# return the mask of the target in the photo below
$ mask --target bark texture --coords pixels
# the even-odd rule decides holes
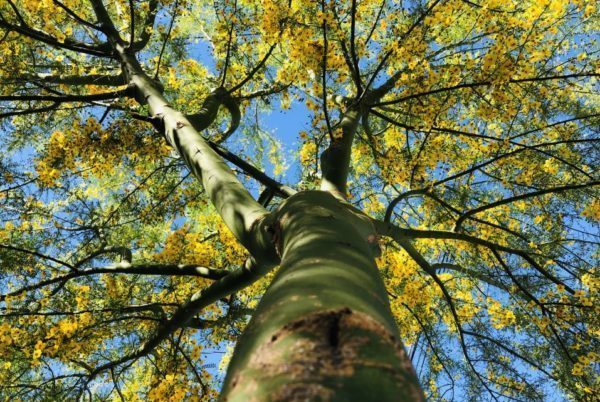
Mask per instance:
[[[413,369],[400,341],[397,329],[388,304],[387,294],[374,260],[377,250],[375,233],[371,223],[362,213],[327,192],[309,191],[291,196],[275,213],[271,231],[275,245],[282,257],[281,266],[236,347],[220,399],[227,402],[258,401],[420,401],[424,400]]]

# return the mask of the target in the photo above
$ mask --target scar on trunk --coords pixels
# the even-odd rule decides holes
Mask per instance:
[[[369,315],[346,308],[342,308],[313,313],[284,326],[267,339],[253,354],[245,370],[237,375],[232,382],[233,387],[245,387],[257,381],[259,377],[277,384],[271,391],[271,401],[297,401],[314,400],[329,401],[336,390],[333,384],[348,381],[365,370],[374,370],[383,376],[387,376],[406,389],[414,388],[413,401],[423,401],[416,382],[416,375],[402,345],[386,327]]]
[[[271,242],[275,248],[275,251],[280,258],[282,254],[283,240],[281,222],[277,220],[267,227],[267,231],[271,237]]]

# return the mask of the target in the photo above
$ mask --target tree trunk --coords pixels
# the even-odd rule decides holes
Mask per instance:
[[[265,401],[425,401],[415,373],[399,339],[397,328],[389,307],[387,294],[374,260],[378,248],[374,230],[369,220],[359,211],[326,192],[308,191],[291,196],[274,214],[275,222],[271,227],[274,243],[282,258],[281,266],[236,347],[220,398],[228,402]]]

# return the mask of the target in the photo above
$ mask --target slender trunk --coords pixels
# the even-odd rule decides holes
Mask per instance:
[[[360,114],[358,110],[354,108],[346,111],[340,123],[342,133],[342,137],[332,139],[330,145],[321,155],[321,167],[322,175],[321,190],[330,192],[339,199],[346,199],[348,174],[350,169],[351,152]]]
[[[220,399],[227,402],[266,401],[424,401],[423,395],[410,362],[399,339],[398,331],[390,310],[386,291],[374,261],[377,248],[373,226],[362,213],[326,192],[310,191],[293,195],[276,211],[272,232],[275,244],[282,257],[281,266],[236,347]]]

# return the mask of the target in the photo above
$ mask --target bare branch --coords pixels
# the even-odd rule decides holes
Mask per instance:
[[[465,83],[459,84],[449,87],[439,88],[419,93],[409,95],[395,99],[374,103],[369,106],[378,107],[400,103],[409,100],[445,92],[468,88],[473,88],[483,86],[490,86],[495,84],[491,81],[481,81],[483,82]],[[537,82],[541,81],[569,79],[575,78],[594,77],[600,76],[600,73],[590,72],[583,72],[581,73],[577,73],[562,75],[516,79],[512,79],[507,82],[507,84],[511,84],[529,82]]]
[[[218,280],[228,275],[231,271],[206,267],[193,264],[138,264],[132,265],[128,263],[118,263],[110,266],[99,268],[92,268],[84,270],[74,270],[67,274],[44,280],[34,284],[25,286],[9,293],[0,296],[0,301],[4,300],[8,297],[12,297],[22,293],[43,288],[55,284],[59,283],[63,284],[70,280],[82,277],[103,274],[129,274],[159,276],[191,276],[214,280]],[[50,259],[51,257],[44,256],[44,258]],[[75,266],[68,265],[70,268]],[[59,260],[51,259],[58,262]],[[0,247],[5,247],[1,244]]]
[[[95,94],[81,95],[70,94],[52,95],[0,95],[0,101],[45,101],[58,103],[71,102],[90,102],[114,99],[124,97],[130,97],[132,94],[132,90],[128,87],[127,89]]]
[[[81,24],[86,26],[95,30],[101,30],[100,27],[80,17],[72,10],[59,0],[52,0],[52,1],[65,11],[68,15]]]
[[[89,381],[102,372],[111,368],[132,360],[135,360],[148,354],[165,339],[179,329],[186,326],[202,309],[226,296],[244,288],[257,280],[270,270],[270,267],[266,268],[255,265],[251,260],[247,260],[245,266],[230,273],[203,290],[193,295],[186,304],[177,309],[171,318],[161,324],[153,337],[146,341],[138,350],[119,359],[96,367],[88,376]]]
[[[465,212],[459,217],[455,225],[454,231],[460,231],[464,220],[475,214],[477,214],[486,210],[495,208],[499,206],[515,202],[524,199],[541,196],[546,194],[559,193],[569,190],[573,190],[583,188],[590,188],[599,185],[600,181],[593,181],[591,182],[567,185],[549,188],[510,197],[503,198],[495,202],[490,203]]]
[[[389,223],[373,219],[372,221],[379,234],[391,237],[400,244],[404,246],[410,239],[426,238],[431,239],[453,240],[464,241],[479,246],[483,246],[491,250],[496,250],[519,256],[529,263],[533,268],[549,280],[557,285],[563,286],[569,293],[574,294],[574,289],[569,286],[535,261],[530,252],[520,249],[515,249],[473,236],[462,233],[451,232],[447,231],[406,229],[398,227]]]

